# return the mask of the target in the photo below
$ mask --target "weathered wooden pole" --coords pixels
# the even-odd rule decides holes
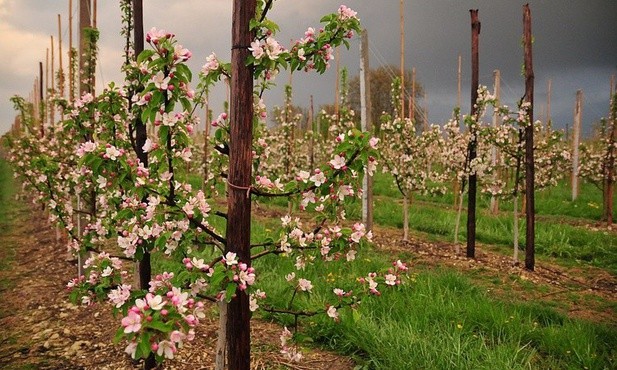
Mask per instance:
[[[401,116],[400,114],[401,119],[405,119],[405,68],[404,63],[405,41],[404,13],[404,1],[400,0],[400,4],[399,8],[400,12],[400,67],[401,89]],[[411,115],[410,118],[414,118]]]
[[[335,51],[336,78],[335,83],[335,99],[334,112],[336,119],[337,126],[340,122],[340,106],[339,108],[340,102],[340,51],[338,46]],[[325,136],[328,137],[328,135]]]
[[[43,104],[44,110],[42,125],[43,125],[49,122],[49,114],[50,88],[49,84],[50,80],[49,66],[50,60],[50,52],[49,48],[46,48],[45,72],[45,94],[44,92],[45,99]]]
[[[531,14],[529,4],[525,4],[523,8],[524,38],[524,57],[525,79],[525,102],[529,103],[527,110],[529,118],[529,124],[525,129],[525,186],[526,208],[526,238],[525,269],[533,271],[535,267],[535,176],[534,153],[534,116],[533,112],[534,104],[534,77],[532,54],[532,45]]]
[[[92,0],[92,26],[93,28],[97,28],[97,0]]]
[[[91,0],[80,0],[79,11],[80,44],[79,47],[79,70],[78,74],[79,84],[79,90],[80,98],[83,94],[92,92],[92,88],[90,84],[86,79],[88,77],[85,73],[86,66],[88,62],[87,57],[85,53],[87,49],[89,41],[86,32],[86,28],[91,28],[91,18],[90,14]]]
[[[572,172],[571,179],[572,197],[572,201],[576,200],[579,194],[579,150],[581,130],[582,107],[583,95],[583,90],[578,90],[576,94],[576,99],[574,111],[574,116],[572,140]]]
[[[44,123],[43,125],[44,119],[44,106],[43,83],[43,63],[39,61],[39,68],[38,91],[38,102],[37,106],[38,106],[40,128],[40,132],[41,138],[44,137]]]
[[[494,94],[497,101],[499,103],[500,95],[500,71],[496,69],[493,73],[494,81]],[[496,196],[492,195],[490,203],[490,210],[493,215],[496,215],[499,211],[499,201]],[[492,122],[493,128],[497,128],[501,122],[501,116],[497,110],[493,110]],[[494,144],[491,149],[491,163],[494,169],[496,167],[498,154],[497,148]],[[498,180],[500,175],[496,170],[494,176],[494,180]]]
[[[363,29],[361,37],[360,51],[361,55],[360,66],[360,76],[361,128],[363,132],[368,132],[372,134],[372,124],[371,120],[372,114],[372,108],[370,88],[369,48],[368,39],[368,33],[366,29]],[[366,226],[367,230],[372,230],[373,226],[373,184],[372,177],[365,173],[363,178],[362,209],[362,221]]]
[[[254,18],[256,9],[256,0],[234,0],[233,5],[232,28],[230,121],[230,144],[228,186],[228,218],[226,234],[226,251],[235,253],[240,261],[250,265],[251,259],[250,246],[251,202],[249,190],[252,182],[252,139],[253,105],[253,68],[245,63],[250,53],[248,48],[254,37],[250,29],[250,21]],[[235,295],[228,304],[226,329],[228,345],[227,350],[227,358],[229,370],[250,370],[250,315],[248,295],[242,291],[236,291]]]
[[[411,85],[412,90],[410,99],[411,103],[410,102],[409,116],[414,122],[414,126],[416,122],[415,117],[415,108],[416,104],[415,100],[416,90],[416,71],[415,67],[412,67],[412,87]],[[404,92],[404,87],[403,90]]]
[[[472,66],[471,95],[471,118],[476,121],[476,112],[477,110],[476,103],[478,96],[479,74],[479,37],[481,25],[478,19],[478,9],[470,10],[471,18],[472,42],[472,50],[471,54]],[[475,258],[476,220],[477,174],[472,169],[469,176],[468,195],[467,242],[466,256],[470,258]],[[477,140],[476,135],[478,122],[473,122],[470,128],[471,136],[468,147],[468,163],[472,163],[477,155]]]
[[[204,184],[208,181],[209,175],[209,163],[208,165],[209,157],[209,141],[211,125],[211,118],[209,104],[209,93],[210,92],[206,91],[205,102],[205,108],[204,106],[205,113],[205,122],[203,140],[204,138],[203,148],[204,156],[203,156]],[[204,189],[206,194],[210,194],[209,189]]]
[[[65,82],[63,65],[62,52],[62,32],[61,15],[59,14],[57,15],[58,23],[58,94],[60,98],[64,98],[64,92]]]
[[[551,105],[552,85],[552,81],[550,78],[547,83],[547,105],[546,118],[546,122],[547,128],[550,133],[552,125],[551,109]]]
[[[72,7],[73,1],[69,0],[69,44],[68,57],[69,89],[69,102],[73,103],[75,95],[75,84],[74,80],[75,76],[74,66],[73,43],[73,5]]]
[[[54,44],[54,40],[53,36],[50,36],[51,55],[50,76],[51,99],[48,101],[49,107],[49,126],[52,131],[55,123],[55,111],[54,107],[55,91],[55,67],[54,48],[55,50]]]
[[[460,109],[461,107],[461,90],[462,70],[462,57],[460,53],[458,55],[458,60],[457,81],[457,100],[456,107]]]

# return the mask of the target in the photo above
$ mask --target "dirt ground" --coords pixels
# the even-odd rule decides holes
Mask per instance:
[[[112,316],[110,307],[106,304],[79,307],[68,303],[65,283],[75,272],[74,264],[66,258],[63,246],[57,243],[55,233],[44,220],[40,212],[26,208],[11,209],[12,225],[2,225],[0,239],[0,369],[136,369],[141,367],[124,354],[124,344],[112,345],[112,339],[120,320]],[[453,244],[427,242],[416,238],[405,241],[400,240],[402,232],[396,229],[378,228],[375,232],[376,247],[393,254],[410,256],[414,266],[429,268],[449,266],[471,273],[474,279],[501,298],[513,300],[539,300],[547,302],[571,316],[615,324],[617,320],[614,310],[617,305],[617,279],[604,271],[588,267],[567,269],[543,262],[538,264],[535,272],[529,272],[518,266],[513,266],[510,258],[494,252],[479,244],[476,260],[457,256]],[[348,358],[317,349],[303,349],[305,360],[298,364],[289,364],[279,352],[279,338],[281,327],[273,323],[256,320],[252,324],[253,369],[352,370],[355,364]],[[198,329],[198,338],[184,347],[173,360],[165,364],[165,369],[213,369],[217,324],[214,312],[211,319],[203,320]],[[528,289],[531,285],[542,289]]]

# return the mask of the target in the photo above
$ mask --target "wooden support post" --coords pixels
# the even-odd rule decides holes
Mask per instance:
[[[74,66],[73,43],[73,1],[69,0],[69,40],[68,61],[69,69],[68,67],[69,79],[69,102],[73,103],[75,96],[75,92],[74,90],[75,84],[74,80],[75,76],[75,72],[73,66]]]
[[[79,88],[79,97],[86,93],[91,93],[92,91],[91,85],[85,80],[86,76],[84,74],[86,63],[88,62],[84,54],[86,50],[88,41],[85,33],[85,29],[91,27],[90,8],[91,0],[80,0],[79,11],[80,44],[79,47],[79,70],[78,74]]]
[[[471,18],[472,40],[472,54],[471,52],[472,66],[471,99],[471,115],[475,118],[477,109],[476,104],[478,96],[479,74],[479,52],[478,48],[479,44],[480,22],[478,19],[478,9],[470,10]],[[468,201],[467,236],[467,241],[466,256],[470,258],[475,258],[476,219],[477,175],[472,171],[469,176]],[[475,134],[477,131],[476,123],[470,128],[472,136],[468,146],[468,159],[470,163],[477,157],[477,139]]]
[[[209,179],[209,163],[208,165],[209,157],[209,143],[211,124],[211,118],[209,104],[209,93],[210,92],[206,91],[205,102],[205,120],[204,133],[203,140],[204,138],[203,149],[204,154],[203,159],[203,164],[204,176],[202,189]],[[204,189],[206,194],[210,194],[210,189]]]
[[[583,90],[578,90],[576,94],[576,99],[574,111],[574,118],[572,140],[572,172],[571,179],[572,197],[572,201],[576,200],[579,194],[579,150],[581,130],[582,107],[583,95]]]
[[[414,121],[414,127],[416,122],[415,117],[415,109],[416,103],[415,99],[416,93],[416,71],[415,67],[412,67],[412,87],[411,85],[412,90],[410,99],[411,101],[409,112],[409,117]],[[404,88],[403,86],[403,90],[404,92]]]
[[[400,66],[401,88],[401,110],[400,115],[401,119],[405,119],[405,67],[404,63],[405,41],[404,13],[404,1],[400,0]],[[412,116],[409,117],[413,118]]]
[[[361,57],[360,64],[360,76],[361,128],[363,132],[368,132],[372,133],[372,124],[371,120],[372,114],[372,109],[370,87],[369,49],[368,45],[368,33],[365,28],[362,32],[360,48]],[[362,209],[362,221],[366,226],[367,230],[372,230],[373,226],[373,181],[372,177],[365,173],[363,178]]]
[[[44,108],[43,84],[43,63],[39,61],[39,68],[38,91],[38,102],[37,104],[39,115],[38,117],[40,126],[40,134],[41,138],[44,137]]]
[[[336,119],[336,123],[338,127],[340,120],[340,112],[339,114],[340,106],[339,108],[340,102],[340,51],[337,46],[335,53],[336,74],[335,89],[335,101],[334,112]],[[330,135],[325,136],[327,137]],[[329,134],[329,130],[328,133]]]
[[[64,98],[64,86],[65,82],[64,77],[63,61],[62,56],[62,32],[61,15],[59,14],[57,15],[58,21],[58,80],[58,94],[60,98]]]
[[[546,118],[547,132],[550,132],[552,127],[551,106],[552,83],[552,81],[550,78],[547,83],[547,105]]]
[[[55,91],[55,73],[54,42],[53,36],[50,36],[51,55],[50,76],[50,81],[51,95],[50,93],[51,98],[48,103],[49,105],[49,126],[52,131],[55,123],[55,111],[54,107]]]
[[[250,31],[250,21],[255,16],[256,0],[233,0],[231,68],[230,141],[228,188],[228,218],[226,234],[227,241],[225,251],[236,253],[239,260],[250,265],[251,261],[250,242],[251,212],[251,197],[246,194],[252,183],[252,149],[253,93],[253,69],[245,64],[250,53],[248,47],[254,38],[254,33]],[[228,304],[226,329],[228,345],[227,350],[228,370],[250,370],[250,312],[248,295],[242,291],[236,291],[235,295]]]
[[[457,81],[457,100],[456,107],[460,109],[461,107],[461,92],[462,66],[462,58],[460,53],[459,52],[458,58],[458,62]]]
[[[528,3],[523,8],[524,47],[525,87],[525,102],[529,103],[527,110],[530,124],[525,129],[525,188],[526,210],[526,243],[525,266],[527,270],[533,271],[535,267],[535,176],[534,153],[534,116],[533,112],[534,104],[534,80],[535,76],[533,70],[532,49],[531,12]]]
[[[92,0],[92,26],[93,28],[97,28],[97,0]]]

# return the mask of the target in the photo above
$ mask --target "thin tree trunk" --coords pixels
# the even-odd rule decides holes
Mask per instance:
[[[518,194],[515,194],[513,200],[513,264],[518,266],[519,262],[518,256],[519,248],[519,236],[518,203]]]
[[[217,304],[219,308],[219,328],[217,338],[216,353],[215,366],[215,370],[225,370],[227,365],[227,342],[226,323],[228,319],[227,311],[227,302],[221,301]]]
[[[247,194],[252,178],[252,135],[253,107],[253,69],[245,64],[250,52],[248,48],[255,35],[250,31],[250,21],[255,16],[256,0],[233,0],[231,68],[231,95],[230,114],[231,130],[230,134],[228,215],[226,252],[235,252],[239,260],[250,265],[251,259],[250,246],[251,200]],[[228,345],[227,350],[227,358],[229,370],[250,370],[250,322],[249,297],[245,292],[236,291],[228,305],[226,328]]]
[[[454,237],[454,241],[457,255],[460,255],[460,246],[458,242],[458,237],[459,233],[461,216],[462,212],[463,200],[463,196],[462,192],[458,192],[458,200],[457,211],[455,227]]]
[[[409,200],[410,194],[405,194],[403,200],[403,230],[404,234],[403,239],[404,241],[408,241],[409,231]]]

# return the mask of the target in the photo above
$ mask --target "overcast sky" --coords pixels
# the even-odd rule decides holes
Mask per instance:
[[[493,69],[502,70],[502,100],[511,107],[524,94],[524,83],[521,73],[523,54],[521,46],[523,1],[515,0],[405,0],[405,63],[407,68],[416,67],[418,81],[425,87],[427,99],[418,103],[428,108],[430,122],[443,123],[449,118],[457,97],[457,56],[462,55],[463,84],[462,104],[464,113],[469,112],[470,80],[470,9],[477,8],[482,25],[480,37],[480,83],[492,87]],[[551,111],[554,124],[559,127],[571,126],[576,89],[584,91],[583,123],[587,133],[592,123],[608,114],[610,75],[617,73],[617,28],[615,24],[617,0],[591,0],[583,1],[539,0],[530,2],[534,40],[534,55],[536,118],[545,119],[547,80],[552,79]],[[0,54],[3,58],[0,68],[0,133],[6,132],[13,122],[15,113],[8,99],[16,94],[28,97],[38,70],[39,61],[45,62],[46,49],[50,47],[50,35],[57,39],[57,14],[61,14],[64,60],[66,66],[68,45],[68,0],[0,0]],[[193,52],[192,68],[196,72],[204,62],[206,56],[213,51],[222,59],[228,59],[230,54],[231,0],[144,0],[145,28],[156,27],[175,33],[179,41]],[[368,30],[370,42],[370,66],[377,67],[386,64],[400,65],[399,0],[346,0],[345,4],[357,11],[363,26]],[[118,1],[100,0],[98,4],[98,26],[101,32],[97,88],[111,81],[122,81],[121,70],[123,41],[120,36],[120,13]],[[278,0],[269,16],[282,27],[277,37],[286,46],[291,40],[302,36],[308,26],[317,26],[321,16],[337,9],[339,3],[331,0]],[[323,76],[298,73],[294,75],[294,104],[308,106],[309,95],[315,95],[315,105],[334,102],[334,73],[333,68]],[[341,51],[341,65],[347,67],[351,76],[358,74],[359,41],[356,37],[349,51]],[[273,91],[266,96],[266,102],[270,107],[281,104],[281,91]],[[211,100],[216,114],[222,107],[222,93],[218,91]],[[78,28],[77,0],[74,0],[74,30]],[[287,74],[282,74],[277,81],[282,85],[288,81]]]

